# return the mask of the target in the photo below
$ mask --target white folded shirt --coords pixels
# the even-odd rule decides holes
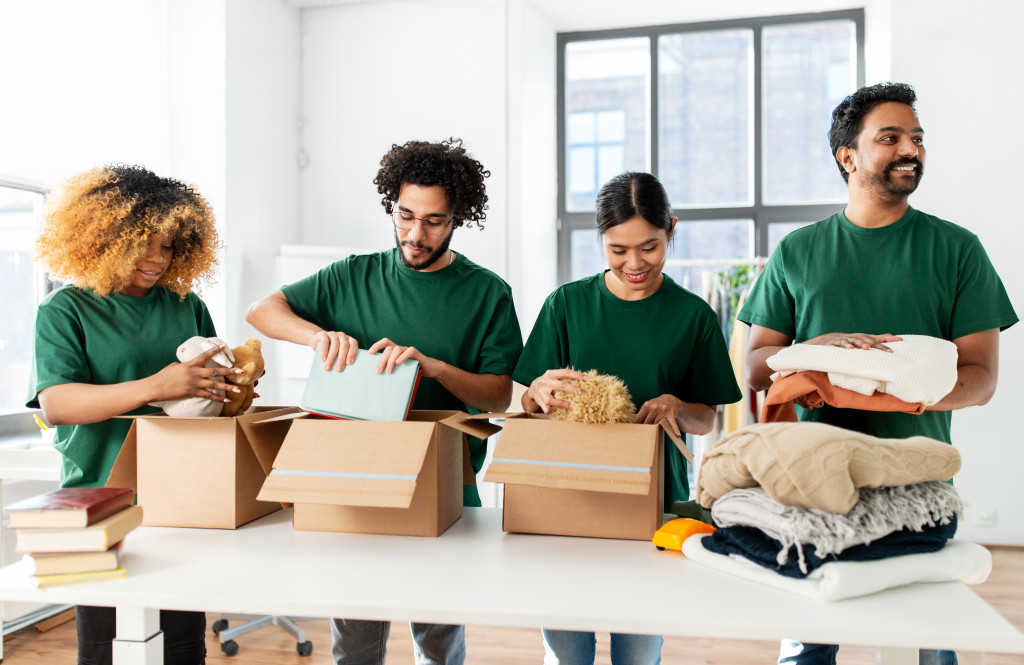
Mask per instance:
[[[818,371],[827,373],[831,384],[862,394],[885,393],[910,403],[919,403],[929,406],[938,402],[954,388],[957,378],[957,347],[951,341],[923,335],[901,335],[903,341],[884,343],[893,353],[875,349],[853,349],[802,343],[785,348],[767,359],[767,365],[782,377],[801,371]]]
[[[981,545],[963,541],[949,541],[942,549],[935,552],[910,554],[871,561],[836,561],[823,564],[803,579],[788,577],[761,566],[740,555],[723,555],[706,549],[700,541],[709,534],[696,534],[683,542],[682,553],[690,560],[747,580],[807,597],[828,602],[870,594],[889,588],[920,582],[936,582],[961,581],[968,584],[982,584],[988,577],[992,568],[991,553]]]

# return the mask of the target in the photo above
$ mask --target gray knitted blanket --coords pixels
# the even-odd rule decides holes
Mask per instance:
[[[953,485],[938,480],[910,485],[859,489],[859,501],[850,512],[845,514],[831,513],[817,509],[783,505],[774,501],[763,488],[736,489],[728,492],[714,503],[711,512],[717,527],[748,526],[757,528],[782,544],[778,557],[779,565],[787,563],[791,545],[797,547],[801,570],[805,568],[802,544],[813,544],[819,557],[839,553],[852,546],[868,543],[905,528],[917,531],[928,525],[948,524],[953,515],[961,516],[963,505]]]

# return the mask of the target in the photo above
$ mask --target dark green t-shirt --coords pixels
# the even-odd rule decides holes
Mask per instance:
[[[671,394],[684,401],[714,406],[738,401],[741,397],[716,315],[702,299],[679,286],[667,275],[658,291],[643,300],[625,301],[612,294],[605,285],[604,272],[561,286],[546,299],[513,374],[514,380],[526,386],[547,370],[569,367],[581,371],[594,370],[619,377],[626,384],[636,405],[664,394]],[[666,445],[666,507],[689,498],[685,461],[672,443]]]
[[[56,290],[43,300],[36,315],[32,374],[26,407],[39,408],[38,393],[51,386],[70,383],[108,385],[141,379],[153,375],[177,360],[175,354],[178,346],[192,336],[216,336],[214,326],[204,303],[195,294],[189,293],[184,300],[164,287],[154,287],[146,297],[137,298],[115,293],[102,297],[89,290],[68,285]],[[131,423],[129,419],[111,419],[86,425],[56,426],[55,445],[63,456],[61,487],[96,487],[105,483]],[[146,406],[131,412],[135,414],[153,413],[160,410]]]
[[[850,223],[842,213],[789,234],[781,241],[738,315],[739,320],[792,336],[797,343],[831,332],[928,335],[950,340],[992,328],[1004,329],[1018,321],[1003,285],[976,235],[959,226],[910,208],[899,221],[878,229],[866,229]],[[840,409],[827,406],[815,410],[798,409],[800,420],[823,422],[881,437],[900,438],[922,435],[950,443],[951,412],[926,412],[920,415]]]
[[[398,345],[414,346],[423,354],[474,374],[510,375],[522,349],[522,338],[509,286],[494,273],[474,263],[459,253],[451,265],[432,272],[415,271],[403,266],[394,248],[380,253],[350,256],[282,289],[293,313],[327,330],[344,332],[354,337],[364,350],[385,336]],[[412,407],[417,409],[473,411],[434,379],[422,378]],[[471,460],[474,470],[479,471],[486,455],[486,442],[470,439]]]

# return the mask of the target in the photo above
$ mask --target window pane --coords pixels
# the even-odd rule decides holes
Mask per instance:
[[[848,191],[832,156],[827,137],[833,108],[856,88],[856,45],[855,24],[851,21],[829,21],[766,27],[763,32],[764,197],[767,203],[844,201]]]
[[[607,267],[599,236],[596,229],[572,229],[571,234],[571,261],[570,280],[576,280],[602,271]]]
[[[595,175],[596,168],[594,151],[594,147],[573,147],[568,150],[568,161],[571,177],[569,181],[569,188],[570,194],[589,194],[592,200],[596,193],[594,189]]]
[[[23,410],[28,386],[35,311],[37,303],[37,271],[31,259],[37,220],[42,202],[42,194],[0,186],[0,276],[4,291],[0,306],[0,412]]]
[[[751,79],[753,31],[744,29],[677,34],[661,37],[658,42],[659,86],[659,177],[666,187],[672,204],[677,208],[734,204],[748,205],[752,202]]]
[[[706,279],[712,279],[715,273],[725,270],[733,265],[732,259],[752,259],[754,255],[754,222],[749,219],[724,219],[726,220],[678,222],[664,271],[682,286],[698,294],[703,293]]]
[[[769,256],[773,253],[779,242],[787,235],[791,232],[806,226],[814,222],[787,222],[785,223],[773,223],[768,226],[768,250]]]
[[[565,181],[571,183],[566,192],[566,210],[571,211],[593,211],[596,192],[606,179],[625,170],[647,171],[648,112],[650,64],[649,43],[647,37],[567,43],[565,57],[565,94],[567,170]],[[571,155],[578,148],[590,148],[592,155],[601,155],[596,165],[581,158],[579,162]],[[621,156],[605,164],[603,159],[604,154]]]

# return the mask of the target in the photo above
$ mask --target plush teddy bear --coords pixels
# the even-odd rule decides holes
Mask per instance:
[[[220,416],[224,407],[224,403],[198,397],[188,397],[172,400],[167,400],[151,403],[152,406],[161,407],[168,416],[179,417],[211,417]],[[182,343],[176,350],[176,356],[179,362],[186,362],[211,349],[224,344],[219,338],[194,336]],[[208,360],[205,366],[209,368],[222,367],[231,367],[233,358],[230,350],[225,349]],[[214,394],[224,396],[224,391],[212,390]]]
[[[636,410],[627,387],[619,378],[609,375],[598,374],[595,369],[586,373],[588,381],[580,381],[572,379],[565,381],[580,388],[585,392],[579,393],[568,393],[561,391],[554,391],[553,396],[571,403],[571,409],[554,409],[551,414],[552,419],[589,423],[630,423],[635,421]]]
[[[239,393],[227,392],[230,402],[224,405],[222,415],[229,417],[245,413],[252,403],[254,396],[254,384],[263,375],[265,363],[262,353],[260,340],[253,338],[248,338],[244,345],[228,350],[233,357],[232,367],[244,370],[241,374],[231,374],[226,377],[227,381],[236,385],[241,389]]]

